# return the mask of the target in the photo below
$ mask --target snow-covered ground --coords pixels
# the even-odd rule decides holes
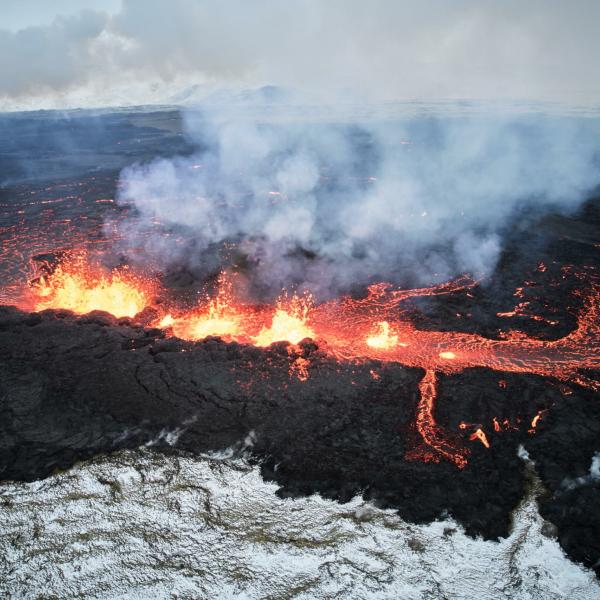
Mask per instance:
[[[0,485],[0,597],[15,598],[280,598],[360,598],[395,599],[444,598],[579,599],[600,597],[600,586],[592,572],[569,561],[551,535],[552,528],[538,516],[534,491],[516,512],[512,536],[498,543],[471,539],[451,519],[422,526],[405,523],[393,511],[377,509],[359,499],[343,505],[317,497],[282,500],[275,495],[276,486],[263,481],[257,469],[240,460],[165,456],[145,449],[101,457],[39,482]]]

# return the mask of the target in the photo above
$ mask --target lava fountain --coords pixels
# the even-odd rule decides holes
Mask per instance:
[[[477,334],[420,330],[412,323],[404,304],[411,298],[467,292],[477,284],[466,277],[428,288],[400,290],[385,284],[372,285],[364,298],[343,297],[316,305],[311,296],[282,295],[274,306],[245,304],[236,299],[231,278],[221,273],[217,294],[213,297],[207,296],[193,310],[177,310],[176,304],[163,303],[154,307],[157,317],[153,325],[165,329],[166,334],[189,340],[200,340],[209,336],[219,336],[225,340],[265,347],[275,342],[287,342],[294,346],[307,337],[316,340],[323,351],[342,361],[359,361],[375,360],[424,369],[424,375],[419,386],[420,398],[417,408],[416,427],[425,445],[407,454],[406,458],[438,461],[445,458],[461,469],[468,463],[469,450],[460,436],[443,430],[435,421],[435,406],[438,384],[438,373],[457,373],[467,368],[483,367],[502,372],[532,373],[579,385],[598,391],[600,384],[584,373],[588,370],[600,369],[600,284],[593,278],[582,279],[587,287],[587,294],[574,331],[557,341],[542,340],[512,331],[502,339],[490,339]],[[53,272],[43,276],[31,287],[34,310],[53,308],[68,309],[80,314],[102,309],[117,316],[133,316],[152,304],[156,286],[152,280],[135,276],[124,267],[108,273],[96,272],[83,259],[61,263]],[[309,361],[295,352],[290,352],[290,372],[303,381],[309,377]],[[469,439],[489,448],[489,441],[482,427],[474,427]],[[532,422],[530,432],[534,432],[539,417]]]
[[[66,261],[56,266],[52,273],[43,275],[32,284],[31,291],[33,298],[33,310],[38,311],[46,309],[67,309],[79,314],[85,314],[97,310],[108,312],[117,317],[132,317],[139,313],[150,301],[154,287],[152,281],[139,278],[130,273],[127,266],[106,272],[87,263],[84,256],[70,258]]]

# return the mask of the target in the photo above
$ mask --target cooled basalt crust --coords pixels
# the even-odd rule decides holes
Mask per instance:
[[[473,443],[469,463],[461,470],[451,463],[407,460],[406,452],[419,442],[413,426],[422,371],[393,364],[344,364],[327,357],[312,343],[303,343],[295,351],[311,358],[311,377],[304,382],[289,375],[290,353],[285,343],[262,350],[212,339],[196,343],[164,338],[163,333],[100,313],[80,318],[57,310],[31,315],[6,307],[0,309],[0,407],[4,417],[0,423],[0,471],[2,479],[33,480],[96,454],[148,444],[160,451],[181,450],[198,453],[232,447],[249,452],[261,465],[263,475],[281,484],[280,495],[319,494],[344,501],[360,493],[384,506],[396,508],[407,520],[424,522],[448,513],[458,519],[470,534],[493,538],[508,534],[511,512],[524,495],[525,477],[516,451],[520,443],[528,450],[549,493],[541,504],[542,513],[559,526],[559,540],[572,557],[592,566],[597,558],[596,535],[577,536],[581,518],[566,518],[561,506],[576,517],[584,512],[587,531],[600,531],[596,483],[563,494],[562,480],[587,473],[600,436],[600,407],[594,392],[575,386],[566,398],[552,379],[522,374],[501,374],[507,386],[498,387],[498,372],[477,368],[441,378],[436,415],[439,423],[451,430],[460,422],[482,421],[491,416],[527,423],[541,407],[553,406],[532,436],[525,427],[496,434],[489,449]],[[370,376],[373,367],[381,373],[377,381]]]

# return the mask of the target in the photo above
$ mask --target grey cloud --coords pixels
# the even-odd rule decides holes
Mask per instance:
[[[357,99],[424,98],[518,98],[586,102],[600,101],[598,74],[600,4],[592,0],[557,0],[503,1],[431,0],[427,2],[380,0],[366,3],[358,0],[292,0],[285,2],[258,0],[253,2],[209,0],[124,0],[121,9],[109,15],[93,11],[57,19],[53,24],[12,32],[0,30],[2,73],[0,97],[19,100],[38,94],[40,104],[71,90],[125,89],[144,82],[163,83],[175,96],[178,86],[199,82],[213,86],[239,84],[254,86],[271,83],[350,95]],[[149,93],[146,101],[158,100]]]
[[[116,13],[83,12],[15,32],[0,30],[0,106],[59,103],[104,102],[156,101],[152,86],[158,85],[162,96],[194,99],[194,94],[178,94],[184,87],[208,96],[212,90],[273,84],[310,91],[306,97],[329,103],[329,124],[306,118],[305,106],[286,106],[289,97],[273,88],[243,115],[213,111],[198,120],[196,112],[189,112],[189,134],[204,150],[195,155],[131,167],[122,173],[120,201],[135,204],[140,216],[123,224],[129,253],[138,248],[159,261],[201,264],[206,248],[234,237],[254,265],[256,280],[273,290],[292,285],[309,287],[322,295],[376,278],[426,280],[447,278],[462,271],[487,273],[494,267],[507,229],[522,210],[574,210],[598,180],[596,122],[538,116],[502,116],[390,119],[384,101],[399,98],[523,99],[594,103],[600,101],[598,69],[600,4],[594,0],[467,1],[301,0],[228,0],[125,0]],[[193,251],[165,238],[144,238],[153,217],[172,228],[186,231],[194,240]],[[369,120],[348,120],[349,106],[372,107]],[[281,108],[280,119],[269,119],[275,97]],[[213,104],[223,104],[228,94],[211,94]],[[143,96],[135,87],[150,82]]]
[[[51,25],[31,27],[14,32],[0,30],[0,93],[9,96],[17,96],[41,94],[47,93],[51,90],[62,90],[85,83],[94,76],[93,69],[95,59],[92,52],[92,46],[106,27],[107,16],[93,11],[83,11],[74,16],[57,18]]]

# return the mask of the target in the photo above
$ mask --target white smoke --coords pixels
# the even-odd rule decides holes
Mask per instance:
[[[58,17],[50,25],[29,27],[15,32],[0,29],[0,98],[23,98],[64,90],[76,85],[84,86],[95,73],[91,68],[94,61],[94,48],[107,25],[108,17],[101,13],[88,10],[69,17]]]
[[[166,102],[184,88],[198,83],[207,87],[238,84],[252,87],[269,84],[306,88],[332,94],[347,89],[362,99],[433,98],[518,98],[591,103],[600,101],[597,60],[600,50],[600,4],[595,0],[502,0],[429,0],[425,3],[415,0],[287,0],[228,0],[123,0],[118,9],[114,0],[80,0],[69,5],[30,0],[31,27],[24,16],[14,25],[5,9],[0,27],[0,107],[13,109],[132,103]],[[54,9],[57,15],[53,22],[36,18],[40,13],[51,14]],[[87,5],[96,11],[73,12]],[[15,0],[3,0],[3,5],[16,4]]]
[[[570,211],[578,207],[600,178],[597,156],[597,124],[595,120],[532,115],[430,116],[392,119],[329,123],[299,119],[297,109],[292,120],[252,118],[245,112],[194,112],[189,114],[189,133],[202,149],[192,156],[160,160],[127,168],[121,175],[119,202],[135,205],[138,215],[125,224],[127,249],[136,248],[167,266],[174,263],[207,268],[208,248],[234,239],[253,270],[253,280],[263,287],[277,292],[283,287],[305,287],[322,296],[376,280],[426,283],[443,280],[465,272],[482,277],[492,272],[502,248],[504,234],[517,218],[550,210]],[[178,236],[147,238],[147,225],[155,221],[194,240],[192,245],[181,244]]]
[[[561,486],[563,489],[570,490],[583,486],[592,484],[600,481],[600,453],[595,453],[592,459],[588,475],[586,475],[574,478],[566,478],[562,481]]]

